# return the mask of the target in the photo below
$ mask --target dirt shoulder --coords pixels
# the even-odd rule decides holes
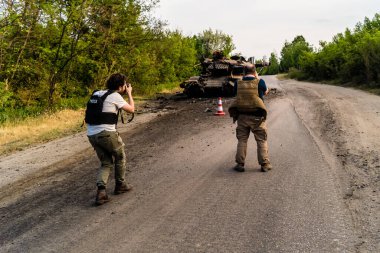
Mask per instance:
[[[90,153],[92,149],[86,134],[86,127],[84,126],[83,131],[79,133],[54,140],[46,143],[34,145],[21,151],[15,152],[9,155],[0,156],[0,188],[4,193],[9,185],[29,177],[34,178],[36,174],[41,177],[52,173],[63,165],[82,158],[84,153]],[[136,115],[131,123],[122,124],[120,121],[117,128],[120,133],[135,132],[142,125],[173,110],[173,107],[168,106],[168,98],[164,97],[147,102],[138,107]],[[24,181],[23,185],[26,186]]]
[[[292,101],[295,109],[321,148],[340,182],[343,196],[352,216],[356,228],[360,233],[361,242],[356,246],[358,252],[374,252],[380,248],[380,223],[379,219],[380,209],[380,131],[380,97],[357,90],[335,86],[285,80],[280,83]]]

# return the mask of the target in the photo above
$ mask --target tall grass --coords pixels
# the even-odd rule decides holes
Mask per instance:
[[[50,111],[46,111],[41,107],[15,108],[0,109],[0,155],[10,153],[17,150],[20,150],[33,144],[45,142],[51,140],[84,130],[81,126],[84,118],[84,109],[89,96],[82,98],[63,99]],[[148,99],[152,99],[160,93],[173,93],[181,90],[178,83],[174,83],[161,84],[150,87],[133,89],[134,98],[137,105]]]
[[[16,150],[20,150],[32,144],[44,142],[83,130],[80,127],[84,117],[84,110],[70,110],[66,109],[55,113],[44,114],[34,117],[30,117],[18,122],[9,122],[3,123],[0,127],[0,154],[6,154]]]
[[[26,106],[20,107],[14,106],[16,107],[10,107],[0,108],[0,126],[6,124],[17,124],[17,122],[21,122],[28,119],[41,116],[45,114],[49,114],[63,110],[67,109],[70,110],[78,110],[85,107],[88,97],[80,97],[78,98],[70,98],[60,99],[54,106],[54,107],[47,111],[46,106],[42,105]]]
[[[172,93],[182,91],[182,90],[179,86],[179,82],[169,82],[171,83],[159,84],[152,86],[138,87],[133,89],[133,93],[137,94],[138,97],[143,97],[151,99],[156,97],[157,94],[162,93]]]

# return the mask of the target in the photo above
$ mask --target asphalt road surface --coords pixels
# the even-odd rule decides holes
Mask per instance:
[[[255,140],[250,137],[245,173],[232,171],[236,149],[235,126],[229,116],[212,116],[217,107],[215,99],[162,99],[153,112],[153,120],[125,127],[122,132],[128,159],[128,180],[135,186],[132,192],[116,196],[112,195],[114,181],[111,176],[107,190],[111,198],[111,202],[99,207],[93,206],[96,189],[94,184],[96,169],[99,163],[83,134],[71,139],[68,148],[53,146],[33,153],[32,158],[37,165],[30,174],[24,171],[23,157],[28,155],[28,151],[0,158],[0,176],[5,178],[7,171],[19,170],[21,175],[12,177],[12,182],[1,185],[0,208],[0,252],[376,252],[379,248],[379,226],[378,169],[379,161],[367,157],[367,174],[360,172],[356,176],[353,150],[349,147],[351,128],[343,129],[347,122],[327,97],[322,97],[323,91],[345,98],[365,96],[372,113],[379,118],[379,97],[352,90],[345,95],[340,92],[343,88],[289,81],[278,81],[274,76],[264,77],[270,87],[276,89],[265,102],[270,110],[267,124],[269,131],[269,149],[273,170],[263,174],[257,162]],[[364,135],[358,149],[364,152],[360,145],[368,147],[368,153],[378,157],[379,137],[374,130],[374,135],[366,141]],[[62,158],[38,168],[38,162],[53,157],[52,153],[59,153]],[[231,99],[223,100],[223,107],[226,112]],[[369,127],[376,129],[380,126],[378,118]],[[327,115],[323,114],[328,109],[333,112]],[[366,182],[365,187],[361,187],[360,181]],[[79,151],[73,147],[83,147]]]

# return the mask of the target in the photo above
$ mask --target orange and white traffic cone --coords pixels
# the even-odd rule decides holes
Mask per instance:
[[[218,99],[218,106],[216,114],[215,112],[214,115],[221,116],[225,115],[225,112],[223,110],[222,103],[222,99],[220,96]]]

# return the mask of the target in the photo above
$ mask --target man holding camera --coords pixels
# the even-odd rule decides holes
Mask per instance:
[[[95,203],[97,205],[101,205],[109,201],[106,191],[106,187],[111,169],[115,170],[115,185],[114,194],[119,194],[124,193],[132,189],[132,186],[126,182],[125,178],[126,168],[126,155],[124,149],[125,145],[116,129],[116,125],[118,120],[118,110],[123,110],[127,112],[133,113],[135,109],[132,94],[132,86],[128,84],[126,76],[119,73],[110,76],[106,84],[108,90],[102,90],[94,92],[87,106],[86,114],[87,132],[87,136],[97,155],[102,165],[98,170],[96,183],[97,185],[97,193]],[[91,103],[103,105],[98,111],[91,109]],[[121,96],[125,94],[128,94],[128,102]]]

